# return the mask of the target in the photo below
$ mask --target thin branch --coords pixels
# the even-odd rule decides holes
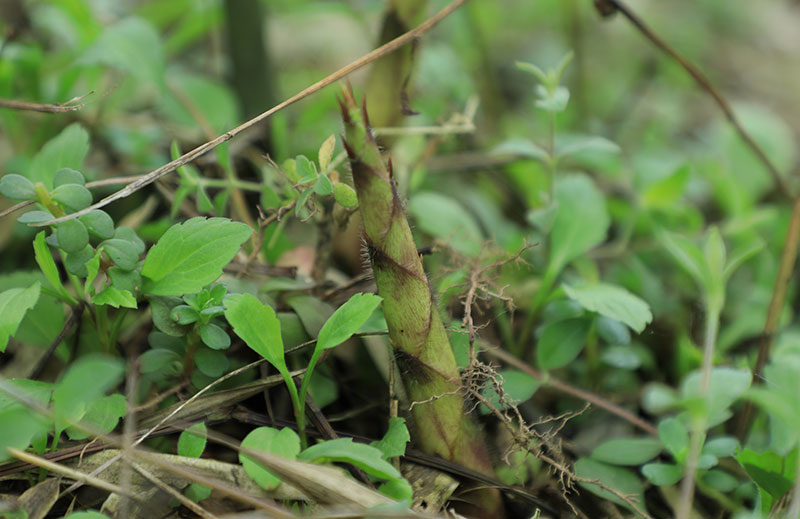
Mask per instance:
[[[87,103],[79,103],[84,99],[95,92],[93,90],[83,95],[73,98],[65,103],[47,104],[34,103],[10,99],[0,98],[0,108],[5,108],[23,111],[31,111],[43,113],[62,113],[76,111],[84,107]]]
[[[759,340],[758,356],[753,371],[753,385],[762,383],[762,372],[767,362],[774,338],[779,326],[780,317],[785,301],[790,279],[793,273],[800,241],[800,197],[795,200],[789,228],[786,237],[781,255],[779,266],[763,332]],[[752,424],[754,409],[752,402],[747,401],[741,412],[736,431],[740,442],[744,443]]]
[[[415,28],[377,48],[265,112],[208,142],[201,145],[178,158],[160,167],[119,191],[84,209],[57,219],[31,225],[36,227],[56,224],[66,220],[73,219],[105,206],[115,201],[126,197],[138,190],[204,154],[281,110],[315,93],[384,56],[413,41],[432,28],[464,4],[467,0],[453,0],[450,4]]]
[[[724,96],[715,88],[704,74],[658,35],[626,5],[620,0],[595,0],[595,5],[601,15],[606,16],[619,12],[656,46],[676,61],[715,102],[743,141],[759,159],[771,175],[775,185],[783,196],[790,199],[792,198],[791,190],[775,164],[771,160],[762,148],[744,128]]]

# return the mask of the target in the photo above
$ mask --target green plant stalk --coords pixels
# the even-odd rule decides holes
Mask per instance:
[[[364,237],[389,331],[389,339],[396,353],[397,362],[412,405],[411,411],[415,422],[415,442],[422,451],[440,456],[485,474],[493,474],[492,465],[480,430],[465,411],[459,372],[445,328],[433,299],[430,287],[407,220],[393,182],[391,166],[385,164],[370,129],[365,106],[358,107],[351,88],[343,88],[343,98],[340,102],[345,126],[345,148],[348,152],[364,228]],[[496,490],[479,490],[470,494],[479,508],[479,514],[488,517],[502,517],[502,505]]]
[[[681,486],[681,496],[676,513],[676,519],[689,519],[694,498],[694,492],[697,467],[704,440],[707,420],[707,404],[705,411],[700,417],[692,420],[692,426],[689,450],[684,467],[684,474]],[[706,316],[703,355],[703,364],[701,369],[700,396],[707,401],[711,378],[711,373],[713,366],[713,355],[719,327],[719,322],[724,296],[720,297],[706,296]]]

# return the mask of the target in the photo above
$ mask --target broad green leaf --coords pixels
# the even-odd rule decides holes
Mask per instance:
[[[334,312],[333,306],[315,297],[304,294],[292,295],[286,299],[286,303],[295,311],[303,325],[307,333],[312,336],[318,336],[321,330],[324,325]]]
[[[280,323],[271,307],[263,304],[254,296],[250,294],[231,294],[224,301],[226,318],[233,328],[234,332],[252,349],[264,358],[286,377],[289,373],[284,358],[284,350],[280,328]]]
[[[33,245],[36,261],[46,278],[61,297],[72,304],[77,304],[77,302],[66,290],[61,282],[59,273],[52,256],[49,247],[46,242],[45,232],[41,231],[36,236],[33,242]]]
[[[279,430],[269,427],[259,427],[250,432],[241,442],[241,447],[255,451],[260,451],[281,456],[290,459],[296,459],[300,449],[300,439],[294,431],[288,428]],[[254,460],[247,456],[244,452],[239,452],[239,459],[246,473],[263,488],[269,490],[276,488],[281,482],[280,478]]]
[[[210,496],[212,492],[212,488],[198,483],[191,483],[184,491],[185,495],[194,502],[198,502],[202,501]]]
[[[575,465],[575,472],[578,477],[597,480],[621,494],[630,497],[640,509],[644,510],[644,491],[641,481],[630,471],[620,467],[609,465],[587,458],[580,458]],[[596,495],[630,509],[631,506],[615,494],[595,484],[581,482],[578,484]]]
[[[112,286],[107,286],[99,293],[92,298],[92,303],[96,305],[105,305],[117,308],[121,307],[134,309],[137,308],[137,302],[135,296],[126,290],[120,290]]]
[[[735,455],[739,446],[738,438],[731,436],[720,436],[706,441],[702,448],[703,453],[710,454],[718,458],[723,458]]]
[[[335,135],[332,134],[326,139],[320,147],[318,153],[318,160],[321,172],[323,173],[327,172],[336,144]]]
[[[399,478],[390,480],[382,484],[378,487],[378,491],[384,495],[397,501],[409,503],[413,497],[413,489],[409,482],[404,478]]]
[[[205,450],[207,438],[207,429],[204,422],[199,422],[184,430],[179,437],[177,448],[178,455],[188,457],[199,458]]]
[[[143,375],[155,374],[160,376],[163,375],[175,375],[180,374],[183,370],[183,359],[179,354],[172,350],[160,348],[156,348],[144,352],[139,358],[140,370]]]
[[[550,158],[548,153],[545,149],[529,140],[521,138],[514,138],[501,143],[492,150],[492,154],[505,155],[512,155],[527,158],[535,159],[545,164],[549,162]]]
[[[321,463],[332,462],[342,462],[349,463],[363,470],[368,474],[383,479],[397,479],[402,477],[399,471],[384,459],[382,451],[369,445],[353,442],[351,438],[340,438],[324,441],[308,448],[298,455],[298,460]]]
[[[624,323],[640,334],[653,317],[648,304],[637,296],[620,287],[604,283],[594,283],[575,286],[564,284],[562,286],[567,296],[577,301],[585,308],[590,311],[596,312],[604,316]]]
[[[751,385],[752,375],[749,370],[743,369],[739,370],[726,367],[713,368],[711,374],[710,385],[706,399],[702,399],[700,389],[702,375],[699,371],[695,371],[684,378],[681,388],[682,396],[687,405],[687,409],[695,415],[705,410],[707,426],[711,427],[725,421],[731,414],[730,408],[731,404],[744,394]],[[694,408],[694,402],[698,402],[698,409]],[[798,379],[795,372],[794,380]]]
[[[785,464],[785,457],[773,451],[767,451],[759,453],[753,450],[746,448],[739,452],[737,456],[737,460],[754,482],[762,489],[771,495],[775,500],[779,499],[791,489],[793,484],[792,480],[787,477],[783,468]]]
[[[56,385],[53,394],[53,409],[59,429],[67,425],[76,423],[84,416],[88,406],[118,384],[121,380],[124,373],[124,366],[121,360],[103,355],[90,355],[81,358],[72,363],[63,377]]]
[[[32,439],[45,431],[47,427],[44,421],[33,411],[22,406],[14,406],[0,411],[0,462],[8,461],[12,457],[6,452],[8,447],[24,450],[30,445]]]
[[[772,361],[764,368],[764,378],[767,384],[757,387],[750,388],[746,396],[755,402],[770,414],[773,422],[782,422],[791,433],[793,441],[800,439],[800,412],[797,404],[800,400],[800,356],[796,355],[783,355],[778,359]]]
[[[80,60],[85,63],[101,63],[125,71],[143,82],[152,84],[160,90],[164,85],[164,74],[165,64],[162,46],[158,32],[146,20],[136,17],[128,17],[105,29]]]
[[[667,209],[675,205],[683,194],[689,181],[691,170],[689,164],[684,164],[670,175],[663,179],[650,184],[643,192],[642,197],[644,206],[653,209]]]
[[[689,446],[689,434],[686,425],[678,418],[670,417],[660,421],[657,428],[659,438],[664,446],[680,464],[684,462]]]
[[[0,379],[0,411],[4,411],[15,407],[25,406],[22,400],[34,402],[43,407],[48,407],[52,396],[53,387],[52,383],[20,378],[21,379]]]
[[[194,358],[195,366],[205,375],[213,378],[217,378],[221,376],[228,370],[229,365],[228,357],[220,351],[208,348],[199,347],[196,352]]]
[[[4,352],[7,346],[10,337],[14,335],[29,309],[34,307],[40,296],[41,286],[40,282],[36,282],[28,288],[13,288],[0,293],[0,352]]]
[[[89,404],[86,412],[81,421],[82,424],[89,426],[93,429],[103,433],[109,433],[116,427],[120,419],[125,416],[127,409],[127,403],[124,396],[118,393],[102,397]],[[67,429],[68,436],[73,440],[87,439],[91,435],[78,427],[71,427]]]
[[[620,320],[602,315],[599,315],[594,319],[595,329],[599,337],[609,345],[615,345],[624,346],[630,344],[631,338],[629,328],[624,325]]]
[[[614,465],[639,465],[657,456],[662,451],[662,445],[658,438],[617,438],[603,443],[593,450],[591,456],[592,459]]]
[[[682,473],[682,467],[674,464],[662,463],[650,463],[642,467],[642,474],[653,484],[657,486],[670,486],[675,484],[681,479]]]
[[[36,194],[34,184],[24,176],[16,174],[5,174],[0,180],[0,193],[7,198],[17,201],[36,200]]]
[[[407,427],[405,423],[405,419],[401,417],[391,417],[389,421],[389,427],[386,433],[382,439],[371,443],[370,445],[378,449],[382,452],[385,459],[401,456],[405,454],[406,446],[410,439],[410,435]]]
[[[153,295],[174,296],[199,292],[206,285],[214,281],[221,275],[222,269],[235,255],[244,241],[248,239],[252,232],[246,224],[231,221],[225,218],[207,218],[197,217],[171,227],[150,250],[146,257],[141,275],[146,278],[142,292]]]
[[[574,318],[555,322],[546,326],[538,342],[536,354],[539,367],[544,370],[549,370],[565,366],[576,358],[583,348],[590,328],[590,320],[583,318]]]
[[[163,96],[159,106],[168,119],[188,129],[192,129],[200,135],[197,114],[201,114],[206,123],[217,133],[221,133],[236,124],[240,117],[238,103],[236,97],[228,86],[223,82],[215,80],[210,77],[191,72],[185,67],[172,66],[167,69],[167,76],[170,87],[169,93]],[[175,147],[174,159],[181,155]],[[187,105],[192,108],[187,110]]]
[[[336,202],[346,208],[352,208],[358,206],[358,200],[357,195],[354,189],[348,185],[340,182],[338,182],[333,184],[333,192]]]
[[[31,164],[27,177],[33,182],[43,182],[47,188],[52,187],[55,174],[62,168],[68,168],[79,169],[89,149],[89,136],[85,129],[78,123],[73,123],[65,128],[61,133],[46,143],[35,156]]]
[[[411,198],[408,206],[420,229],[437,238],[447,241],[454,249],[463,254],[472,257],[480,253],[483,237],[480,229],[472,216],[454,199],[441,193],[430,191],[416,192]]]
[[[712,469],[701,475],[704,483],[721,492],[729,493],[733,491],[741,484],[739,479],[720,469]]]
[[[351,337],[367,320],[381,303],[382,298],[373,294],[358,293],[354,295],[344,304],[336,310],[323,326],[318,336],[316,348],[322,350],[328,349],[337,346]]]
[[[315,184],[313,188],[315,193],[319,195],[324,196],[329,195],[333,193],[333,189],[332,184],[329,178],[324,175],[320,175]]]
[[[605,198],[590,178],[584,175],[571,175],[557,181],[555,187],[555,198],[558,204],[558,212],[555,218],[551,234],[549,270],[556,273],[560,272],[566,264],[605,240],[610,221],[606,208]]]
[[[92,510],[76,512],[64,517],[63,519],[110,519],[108,516],[100,512]]]

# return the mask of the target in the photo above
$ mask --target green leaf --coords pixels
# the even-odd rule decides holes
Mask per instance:
[[[8,447],[24,450],[29,446],[33,437],[46,431],[47,427],[43,420],[33,411],[26,408],[20,405],[16,405],[5,409],[0,410],[0,462],[5,462],[12,458],[7,452]],[[0,381],[0,384],[5,384],[7,381]]]
[[[89,149],[89,136],[85,129],[78,123],[73,123],[62,130],[60,134],[49,141],[38,151],[31,164],[27,177],[33,182],[43,182],[48,188],[52,186],[55,175],[61,168],[68,168],[79,169]]]
[[[56,188],[66,184],[76,184],[82,186],[86,185],[85,178],[81,172],[71,168],[60,168],[55,174],[53,182],[53,186]]]
[[[734,250],[731,256],[728,260],[723,271],[723,278],[726,282],[730,277],[741,265],[764,249],[766,244],[763,240],[756,238],[745,246]]]
[[[447,241],[454,249],[463,254],[472,257],[477,256],[480,252],[483,238],[480,228],[470,213],[466,211],[462,205],[452,198],[437,192],[428,191],[414,193],[409,202],[409,209],[416,220],[418,227],[432,236]]]
[[[25,224],[32,223],[40,223],[48,221],[53,219],[55,217],[47,211],[35,210],[33,211],[29,211],[23,214],[17,218],[17,222]]]
[[[547,84],[549,79],[546,73],[540,68],[536,65],[531,63],[516,61],[515,65],[518,69],[529,73],[533,75],[539,82],[543,84]]]
[[[619,153],[620,149],[617,144],[605,138],[597,136],[572,136],[569,140],[556,146],[556,155],[559,159],[583,153]]]
[[[657,456],[662,451],[662,445],[658,438],[617,438],[604,442],[593,450],[591,456],[592,459],[614,465],[639,465]]]
[[[721,492],[728,493],[736,489],[740,484],[739,480],[728,473],[718,469],[716,469],[707,471],[702,477],[704,483]]]
[[[514,405],[525,402],[531,398],[541,385],[542,381],[535,378],[528,374],[518,370],[512,369],[503,369],[499,373],[503,380],[502,386],[507,404]],[[495,407],[501,410],[505,409],[507,405],[501,405],[500,398],[494,387],[486,387],[482,392],[483,396]],[[487,405],[481,404],[480,409],[482,413],[486,413],[491,412]]]
[[[139,357],[140,369],[143,375],[153,374],[166,375],[175,375],[180,374],[183,370],[183,361],[181,356],[174,351],[168,349],[156,348],[145,352]]]
[[[59,247],[66,252],[71,253],[78,252],[84,249],[89,242],[89,237],[87,229],[79,220],[74,219],[62,222],[57,225],[56,232]]]
[[[335,136],[332,134],[326,139],[320,147],[318,153],[318,160],[320,167],[320,171],[323,173],[327,172],[336,144]]]
[[[689,436],[687,427],[681,419],[670,417],[660,421],[657,428],[659,438],[664,446],[673,456],[679,463],[683,463],[687,454],[689,445]]]
[[[561,86],[556,87],[551,91],[541,86],[536,90],[539,97],[535,103],[536,107],[551,112],[560,112],[566,109],[569,101],[570,95],[568,88]]]
[[[41,286],[40,282],[36,282],[28,288],[13,288],[0,293],[0,352],[4,352],[7,346],[10,337],[14,335],[28,310],[34,307],[40,296]]]
[[[620,320],[600,315],[594,319],[595,329],[599,337],[609,345],[625,346],[630,344],[631,338],[629,329]]]
[[[543,148],[527,139],[521,138],[512,138],[501,143],[492,149],[492,154],[501,155],[510,155],[537,160],[545,164],[549,163],[550,159],[549,153]]]
[[[34,184],[24,176],[16,174],[5,174],[0,180],[0,194],[12,200],[24,201],[29,200],[36,200],[37,196],[35,191]]]
[[[270,427],[259,427],[250,432],[241,442],[242,448],[274,454],[290,459],[296,459],[300,449],[300,439],[294,431],[288,428],[284,428],[279,431]],[[239,459],[246,473],[263,488],[269,490],[276,488],[281,482],[280,478],[254,460],[247,456],[244,452],[239,452]]]
[[[762,489],[771,495],[775,500],[779,499],[788,492],[789,492],[793,485],[793,481],[785,476],[782,469],[784,465],[784,457],[773,451],[767,451],[760,453],[748,448],[739,452],[737,456],[737,460],[754,482]]]
[[[245,224],[222,218],[206,218],[198,217],[173,226],[167,230],[147,254],[142,271],[142,276],[146,278],[143,289],[144,293],[166,296],[175,296],[198,292],[206,285],[214,281],[221,275],[222,269],[237,253],[242,243],[250,237],[252,230]]]
[[[723,273],[725,268],[727,255],[726,248],[719,229],[715,226],[711,226],[708,231],[704,245],[704,254],[708,267],[713,279],[720,283],[723,278]]]
[[[173,307],[170,313],[170,318],[175,322],[182,325],[186,325],[196,323],[200,318],[200,316],[196,309],[188,305],[180,305]]]
[[[711,276],[704,256],[700,249],[692,242],[682,236],[665,231],[661,231],[656,234],[657,238],[675,260],[695,281],[701,287],[705,288],[709,287]]]
[[[171,319],[171,312],[174,307],[182,304],[182,300],[175,297],[164,297],[152,296],[148,298],[150,304],[153,322],[154,326],[160,331],[168,335],[175,337],[182,337],[189,331],[189,327],[180,325]]]
[[[303,294],[300,294],[291,296],[286,299],[286,303],[296,312],[308,334],[312,336],[318,336],[322,328],[334,311],[331,305],[315,297]]]
[[[106,28],[84,55],[80,61],[84,63],[101,63],[125,71],[145,83],[151,83],[161,90],[164,84],[164,71],[165,67],[164,56],[159,35],[150,23],[138,17],[128,17]]]
[[[405,454],[406,446],[410,439],[410,435],[404,418],[400,417],[391,417],[389,421],[389,427],[386,433],[382,439],[371,443],[370,445],[378,449],[382,452],[385,459],[401,456]]]
[[[570,175],[557,182],[555,188],[555,199],[558,204],[558,212],[554,221],[551,235],[549,271],[559,273],[566,264],[605,240],[610,221],[606,208],[605,198],[590,178],[584,175]]]
[[[120,269],[127,271],[131,271],[138,266],[140,252],[135,244],[127,240],[117,238],[113,238],[104,241],[98,245],[98,249],[102,249]]]
[[[700,403],[697,413],[704,412],[708,428],[721,423],[731,416],[730,406],[747,391],[751,384],[752,376],[749,370],[743,369],[739,370],[725,367],[712,368],[709,390],[705,400],[701,396],[700,387],[702,375],[699,370],[693,372],[684,378],[681,388],[682,397],[691,406],[693,401]],[[688,409],[693,412],[692,407]]]
[[[67,292],[62,283],[56,266],[45,238],[45,231],[40,231],[36,236],[33,242],[33,246],[36,260],[42,272],[53,287],[60,296],[71,304],[77,304],[77,301]]]
[[[320,331],[317,341],[316,348],[322,350],[333,348],[347,340],[366,322],[381,302],[382,298],[373,294],[358,293],[352,296],[347,302],[337,309],[325,323]]]
[[[735,455],[739,446],[738,438],[731,436],[720,436],[706,441],[701,451],[704,453],[710,454],[718,458],[723,458],[733,456]]]
[[[52,199],[58,202],[71,211],[78,211],[87,207],[92,204],[92,196],[90,191],[84,186],[76,184],[62,184],[54,189],[51,195]]]
[[[194,358],[195,365],[203,374],[212,378],[217,378],[221,376],[228,370],[229,364],[228,357],[220,351],[204,347],[199,347],[196,352]]]
[[[97,257],[97,269],[99,269],[99,254],[96,254],[94,248],[88,243],[84,248],[77,252],[67,253],[62,260],[66,271],[79,277],[89,277],[88,263],[92,260],[93,257]],[[97,272],[96,270],[93,275],[96,276]],[[87,286],[91,284],[91,282],[84,285]]]
[[[283,376],[288,378],[289,374],[284,357],[284,349],[280,329],[280,324],[271,306],[263,305],[255,296],[248,294],[232,294],[224,299],[225,316],[236,334],[245,341],[248,346],[274,366]]]
[[[103,396],[110,389],[114,388],[121,380],[124,373],[124,365],[122,361],[105,355],[88,355],[74,361],[60,381],[56,384],[53,394],[53,410],[56,417],[57,427],[62,429],[67,425],[77,423],[84,415],[89,404]]]
[[[212,492],[212,488],[198,483],[191,483],[184,491],[185,495],[194,502],[198,502],[202,501],[210,496]]]
[[[91,254],[90,259],[84,263],[86,270],[84,286],[84,291],[88,293],[94,293],[93,284],[99,271],[101,255],[101,251],[94,251],[91,246],[87,246]]]
[[[413,489],[409,482],[404,478],[390,480],[382,484],[378,487],[378,491],[382,494],[395,500],[401,502],[410,502],[413,497]]]
[[[643,466],[641,470],[643,475],[653,484],[657,486],[670,486],[675,484],[681,479],[682,473],[682,468],[678,465],[663,463],[651,463]]]
[[[109,433],[116,427],[120,419],[126,415],[127,411],[127,402],[125,397],[120,394],[112,394],[101,398],[89,404],[86,413],[80,423],[90,426],[94,429],[104,433]],[[73,440],[77,440],[86,439],[92,435],[80,429],[71,426],[67,431],[68,436]]]
[[[301,184],[306,184],[312,182],[319,176],[313,163],[308,158],[303,155],[298,155],[295,160],[298,175],[300,177],[298,182]]]
[[[137,307],[137,302],[135,296],[131,293],[125,290],[120,290],[112,286],[107,286],[99,293],[92,298],[92,303],[96,305],[107,305],[116,308],[122,307],[136,309]]]
[[[75,512],[63,518],[64,519],[110,519],[108,516],[100,512],[92,510],[87,511]]]
[[[179,437],[177,448],[178,455],[188,457],[199,458],[205,450],[207,439],[207,429],[205,423],[199,422],[184,430]]]
[[[590,328],[591,321],[584,318],[574,318],[555,322],[546,326],[537,344],[537,363],[541,369],[546,370],[558,368],[566,365],[576,358],[583,348]]]
[[[800,436],[800,415],[797,404],[800,399],[800,355],[783,355],[778,359],[771,361],[764,369],[765,386],[750,388],[746,396],[755,402],[770,414],[773,422],[773,426],[780,424],[785,426],[791,433],[791,441],[797,441]]]
[[[383,479],[395,479],[403,477],[391,464],[384,460],[382,451],[366,444],[354,443],[351,438],[339,438],[337,439],[324,441],[308,448],[299,454],[298,459],[304,461],[323,463],[332,462],[342,462],[349,463],[363,470],[368,474]]]
[[[107,240],[113,238],[115,230],[113,220],[105,211],[99,210],[94,210],[78,218],[86,227],[90,234],[102,240]]]
[[[320,175],[315,184],[313,189],[316,194],[323,196],[329,195],[333,193],[332,183],[328,177],[324,175]]]
[[[358,200],[356,192],[353,188],[346,184],[339,182],[333,184],[333,192],[336,202],[346,208],[352,208],[358,206]]]
[[[644,491],[641,481],[629,470],[609,465],[587,458],[580,458],[575,465],[575,474],[582,478],[594,479],[599,481],[623,495],[628,496],[635,502],[640,509],[644,509]],[[613,502],[630,509],[630,505],[613,493],[593,483],[586,483],[580,482],[579,485],[602,498]]]
[[[653,317],[648,304],[637,296],[620,287],[604,283],[593,283],[573,287],[566,284],[561,285],[568,297],[577,301],[585,308],[590,311],[596,312],[604,316],[624,323],[640,334]]]
[[[228,333],[218,325],[209,322],[198,327],[198,331],[202,341],[210,348],[217,350],[223,350],[228,348],[231,343]]]
[[[650,184],[642,193],[642,201],[644,206],[651,209],[667,209],[672,207],[677,204],[686,189],[690,176],[691,169],[689,164],[684,164],[670,175],[663,179]]]

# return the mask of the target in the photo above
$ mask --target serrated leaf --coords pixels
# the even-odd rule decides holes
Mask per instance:
[[[0,180],[0,193],[7,198],[18,201],[32,200],[36,200],[36,194],[34,184],[24,176],[16,174],[5,174]]]
[[[320,171],[323,173],[327,172],[336,144],[335,136],[332,134],[321,145],[318,152],[318,160],[320,167]]]
[[[657,456],[662,451],[662,445],[658,438],[617,438],[605,442],[598,446],[592,451],[591,458],[595,460],[614,465],[639,465]]]
[[[241,442],[242,448],[274,454],[290,459],[296,459],[300,449],[300,440],[296,433],[288,428],[279,430],[269,427],[260,427],[250,432]],[[239,459],[246,473],[263,488],[269,490],[276,488],[281,482],[280,478],[249,457],[243,452],[239,452]]]
[[[323,326],[318,336],[316,348],[322,350],[328,349],[337,346],[351,337],[369,318],[382,301],[382,297],[372,294],[359,293],[354,295],[344,304],[336,310]]]
[[[125,290],[120,290],[112,286],[107,286],[99,293],[92,298],[92,303],[96,305],[105,305],[117,308],[121,307],[134,309],[137,308],[137,302],[135,296],[131,293]]]
[[[607,317],[624,323],[640,334],[653,317],[648,304],[637,296],[620,287],[604,283],[594,283],[574,287],[566,284],[561,285],[568,297],[577,301],[586,309]]]
[[[559,321],[546,326],[537,344],[536,356],[539,367],[544,370],[554,369],[564,366],[576,358],[583,348],[590,328],[590,320],[583,318],[576,318]]]
[[[284,377],[288,377],[289,373],[285,362],[283,342],[281,337],[280,324],[273,310],[270,306],[262,304],[256,297],[250,294],[231,294],[224,300],[225,316],[236,334],[245,341],[248,346],[274,366]]]
[[[207,429],[205,423],[199,422],[182,431],[179,437],[177,448],[178,455],[188,457],[199,458],[205,450],[207,439]]]
[[[47,142],[36,154],[31,164],[27,177],[33,182],[43,182],[48,188],[53,186],[53,182],[56,172],[63,168],[79,169],[89,149],[89,136],[85,129],[78,123],[73,123],[65,128],[61,133]]]
[[[584,175],[572,175],[555,182],[555,198],[559,205],[551,233],[549,270],[556,273],[560,272],[566,264],[605,240],[610,221],[606,208],[605,198],[590,178]]]
[[[775,500],[779,499],[788,492],[792,488],[793,482],[783,474],[782,466],[784,465],[785,457],[771,450],[759,453],[751,449],[747,448],[739,452],[737,456],[737,460],[754,482],[762,489],[771,495]]]
[[[363,470],[370,475],[384,479],[396,479],[402,477],[399,471],[384,459],[382,451],[372,446],[353,442],[351,438],[340,438],[324,441],[308,448],[298,455],[298,460],[321,463],[332,462],[340,462],[349,463]]]
[[[244,241],[248,239],[253,231],[245,224],[231,221],[225,218],[207,218],[197,217],[169,228],[148,253],[142,269],[142,276],[146,278],[142,291],[147,294],[167,296],[175,296],[198,292],[206,285],[214,281],[221,275],[222,269],[235,255]]]
[[[40,282],[36,282],[28,288],[14,288],[0,292],[0,352],[4,352],[7,346],[10,337],[14,335],[28,310],[34,307],[40,296],[41,286]]]

